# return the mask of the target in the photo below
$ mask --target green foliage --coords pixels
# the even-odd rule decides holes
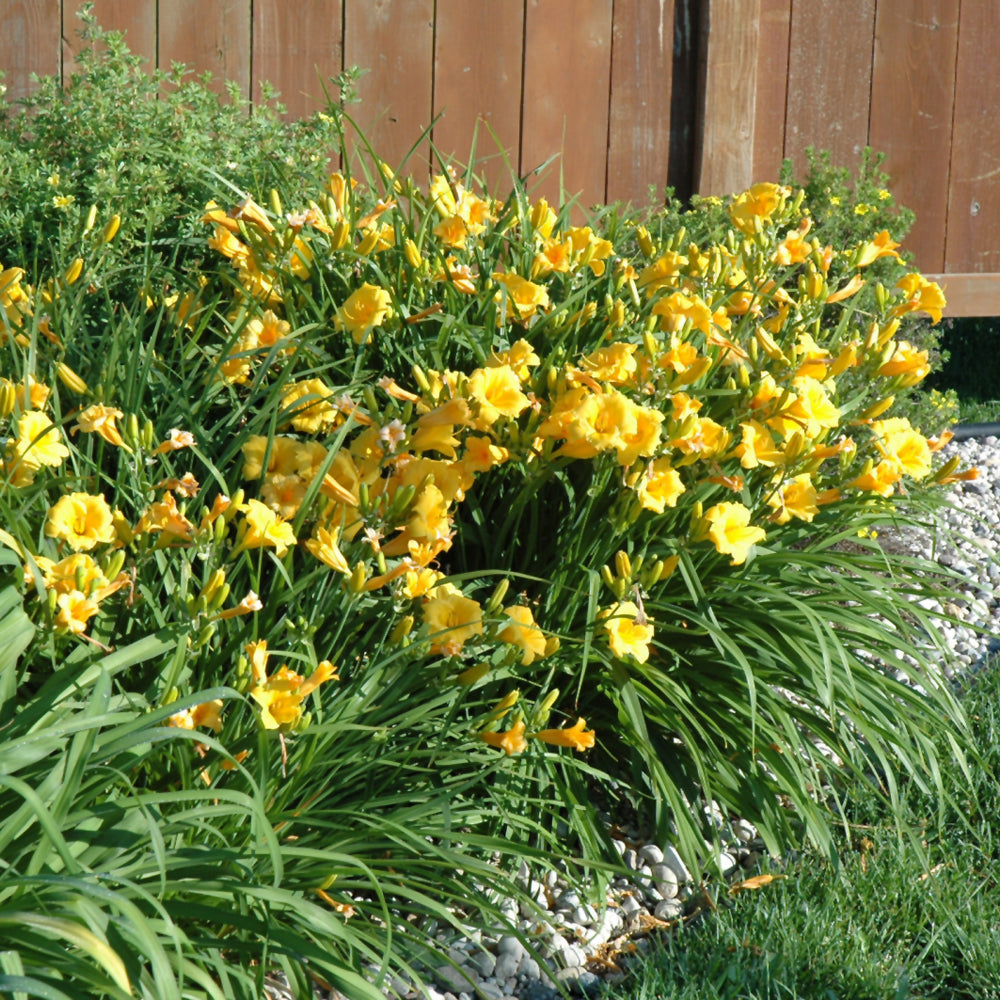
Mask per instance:
[[[21,117],[8,113],[1,141],[37,155],[11,159],[0,329],[0,568],[0,768],[0,919],[15,943],[0,955],[6,987],[40,995],[259,996],[266,972],[279,967],[303,993],[314,976],[356,996],[428,959],[437,929],[497,920],[497,892],[519,895],[505,874],[522,856],[541,867],[572,857],[572,877],[608,872],[611,846],[594,809],[592,788],[613,785],[697,867],[710,855],[710,802],[755,821],[772,847],[809,841],[832,853],[844,785],[874,773],[893,804],[901,772],[932,795],[957,752],[963,712],[933,672],[935,623],[915,600],[946,585],[923,561],[886,557],[856,534],[886,520],[913,521],[941,498],[929,443],[890,408],[926,371],[927,357],[900,338],[918,308],[935,310],[939,291],[915,275],[902,290],[871,277],[897,260],[870,232],[829,250],[807,242],[804,195],[770,186],[737,200],[641,218],[609,206],[580,228],[517,185],[502,205],[480,190],[473,173],[438,175],[427,192],[373,157],[347,176],[316,177],[310,155],[352,126],[342,107],[299,127],[218,100],[201,84],[144,76],[120,40],[89,25],[102,47],[66,92],[50,87]]]
[[[881,168],[886,156],[866,146],[853,167],[833,164],[829,151],[818,151],[811,147],[806,150],[807,167],[804,174],[797,177],[791,159],[783,162],[781,182],[803,188],[815,225],[814,233],[821,241],[835,246],[848,245],[872,237],[883,229],[891,232],[895,240],[903,244],[900,250],[905,261],[913,261],[905,248],[905,238],[915,221],[915,212],[897,203],[891,189],[891,179]],[[898,412],[907,416],[913,425],[933,435],[958,420],[957,395],[947,389],[936,394],[929,393],[928,389],[949,385],[931,379],[923,386],[910,389],[898,402]],[[929,352],[932,373],[939,371],[948,359],[947,324],[933,326],[925,321],[918,321],[907,327],[905,335],[914,345]],[[904,272],[899,263],[884,258],[873,265],[873,275],[888,285],[894,284]]]
[[[922,998],[926,1000],[990,998],[1000,995],[1000,961],[996,952],[994,929],[1000,916],[994,889],[1000,874],[995,817],[1000,806],[1000,674],[996,663],[969,684],[963,698],[973,723],[969,754],[975,761],[971,782],[946,774],[942,801],[905,781],[901,787],[902,813],[890,813],[863,783],[850,788],[845,805],[852,835],[841,844],[842,863],[838,869],[809,851],[769,870],[781,878],[736,896],[719,895],[716,912],[660,939],[647,956],[631,965],[628,981],[607,993],[621,1000],[780,1000],[821,996]],[[900,814],[908,837],[900,837]]]
[[[34,277],[49,267],[52,254],[69,259],[94,205],[103,219],[117,212],[123,223],[113,251],[121,263],[114,280],[149,278],[151,259],[181,268],[201,250],[190,242],[193,215],[212,195],[236,202],[248,192],[280,187],[291,196],[322,183],[337,136],[331,117],[318,114],[302,121],[287,121],[282,107],[265,86],[263,99],[250,107],[237,88],[228,85],[223,95],[210,87],[210,75],[195,79],[183,64],[175,64],[170,72],[146,72],[141,58],[131,54],[121,33],[103,31],[86,6],[81,13],[79,67],[63,87],[55,77],[42,77],[31,95],[14,105],[0,99],[0,183],[5,195],[0,211],[0,262],[16,261]]]

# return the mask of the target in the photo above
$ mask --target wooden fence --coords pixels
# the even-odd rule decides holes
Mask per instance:
[[[952,315],[1000,315],[1000,81],[995,0],[412,0],[97,0],[93,10],[104,28],[124,30],[131,49],[164,69],[177,60],[238,84],[251,99],[259,96],[259,80],[273,82],[293,116],[322,107],[324,83],[350,65],[365,68],[354,116],[385,160],[398,165],[411,150],[408,168],[422,171],[429,153],[419,140],[428,127],[436,149],[466,161],[478,123],[477,153],[492,187],[502,188],[512,169],[523,176],[555,156],[538,190],[555,199],[561,186],[585,205],[620,199],[642,202],[669,184],[680,193],[727,194],[776,175],[783,156],[802,164],[807,146],[832,150],[835,162],[852,165],[865,144],[884,152],[896,198],[917,211],[917,223],[906,244],[921,267],[945,284]],[[76,0],[2,0],[4,32],[0,33],[0,61],[11,97],[29,92],[31,72],[70,76],[79,44]]]

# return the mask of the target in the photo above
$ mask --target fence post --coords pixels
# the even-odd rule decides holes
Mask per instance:
[[[760,0],[704,0],[701,24],[701,49],[702,79],[695,154],[695,192],[704,195],[724,195],[744,190],[753,181],[754,127],[760,10]]]

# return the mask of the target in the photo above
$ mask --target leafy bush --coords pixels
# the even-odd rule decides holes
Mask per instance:
[[[576,852],[597,871],[612,848],[591,802],[618,787],[700,866],[710,852],[713,805],[753,820],[773,847],[806,836],[828,849],[840,779],[875,773],[891,798],[898,770],[933,788],[942,762],[932,739],[963,725],[960,710],[928,662],[935,624],[915,600],[939,584],[926,563],[884,556],[861,532],[887,519],[912,520],[957,473],[892,405],[929,370],[928,354],[907,341],[917,310],[938,314],[940,289],[909,272],[890,285],[868,277],[897,253],[888,232],[836,247],[812,238],[802,193],[771,183],[684,215],[687,236],[666,215],[640,220],[608,208],[580,227],[518,186],[503,204],[476,190],[473,176],[442,172],[426,192],[373,157],[364,178],[335,174],[305,195],[276,176],[269,209],[223,185],[195,218],[173,216],[197,190],[172,188],[142,225],[170,251],[126,262],[117,247],[139,194],[60,228],[37,189],[25,190],[24,216],[57,227],[51,262],[38,249],[35,276],[11,265],[0,277],[4,380],[0,385],[2,560],[0,853],[6,870],[0,914],[16,945],[4,955],[3,988],[53,996],[73,982],[106,996],[258,996],[265,973],[278,965],[304,991],[313,974],[361,997],[365,970],[405,970],[425,955],[435,928],[466,920],[463,898],[492,919],[507,864]],[[158,134],[161,113],[137,104],[132,135]],[[92,76],[120,92],[137,71],[113,41],[126,78]]]
[[[0,185],[6,194],[0,210],[0,261],[16,261],[35,278],[50,266],[52,254],[62,256],[83,230],[93,227],[92,206],[121,218],[121,231],[113,249],[120,268],[104,273],[105,280],[149,279],[151,259],[180,268],[202,244],[191,240],[193,213],[221,190],[267,190],[278,185],[290,195],[301,195],[325,179],[338,132],[329,116],[318,114],[300,121],[285,121],[284,110],[265,85],[263,99],[251,108],[236,86],[228,86],[225,98],[209,88],[210,74],[194,80],[184,64],[175,64],[170,73],[145,71],[142,58],[131,54],[121,33],[102,31],[86,4],[82,10],[78,67],[64,87],[53,76],[40,79],[34,91],[15,106],[0,98]]]

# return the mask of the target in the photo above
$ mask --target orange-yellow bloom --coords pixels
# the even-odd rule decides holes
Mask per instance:
[[[504,613],[511,621],[499,631],[498,636],[500,640],[516,646],[522,651],[521,665],[527,666],[536,660],[545,657],[546,637],[535,622],[530,608],[523,605],[515,605],[504,609]]]
[[[579,751],[594,747],[596,734],[593,730],[586,730],[586,723],[583,718],[579,718],[573,726],[560,729],[546,729],[534,734],[534,738],[551,745],[566,747]]]
[[[268,654],[265,641],[247,645],[247,651],[251,658],[254,680],[254,685],[249,693],[261,708],[261,721],[266,729],[294,729],[302,719],[302,702],[324,682],[339,679],[334,666],[329,661],[323,660],[307,679],[283,665],[274,674],[267,676],[264,670]]]
[[[547,308],[551,304],[546,286],[536,284],[513,272],[495,272],[492,278],[503,287],[497,291],[495,298],[498,302],[505,301],[507,318],[523,323],[532,318],[539,309]]]
[[[220,699],[213,700],[184,709],[168,717],[167,722],[168,726],[190,730],[204,725],[217,733],[221,731],[222,727],[221,710],[224,702]]]
[[[337,324],[347,330],[356,344],[361,345],[367,341],[372,330],[383,323],[389,314],[392,300],[391,295],[387,290],[366,282],[358,289],[352,293],[337,313]]]
[[[486,743],[505,752],[509,756],[523,752],[527,747],[527,743],[524,737],[525,729],[525,724],[522,720],[514,724],[510,729],[500,732],[480,732],[479,737]]]
[[[745,562],[751,547],[766,537],[766,532],[758,527],[750,526],[750,511],[742,504],[734,502],[724,502],[713,506],[705,514],[705,519],[708,526],[707,534],[719,553],[731,556],[731,565],[739,565]]]
[[[239,549],[267,547],[275,548],[277,557],[283,556],[289,547],[295,544],[296,540],[292,526],[266,505],[256,500],[250,500],[240,508],[245,514],[245,531]]]
[[[101,404],[94,404],[78,414],[77,419],[76,430],[91,433],[96,433],[109,443],[119,447],[124,446],[124,442],[116,425],[115,421],[123,416],[123,412],[118,409],[105,406]]]
[[[497,365],[492,367],[476,369],[469,377],[466,388],[467,395],[478,404],[479,423],[486,426],[493,425],[501,416],[516,417],[530,405],[530,399],[522,392],[520,377],[510,365]]]
[[[112,512],[103,495],[94,495],[78,492],[62,496],[49,510],[45,528],[46,535],[65,541],[76,552],[90,550],[100,543],[109,543],[115,540],[115,533]]]
[[[788,189],[773,183],[758,183],[734,198],[729,209],[733,224],[745,234],[750,235],[754,233],[755,220],[759,219],[763,223],[768,222],[776,211],[780,209],[789,193]]]
[[[645,663],[650,656],[649,645],[653,638],[654,630],[645,615],[635,603],[623,600],[612,607],[603,610],[599,616],[603,621],[603,629],[607,636],[613,654],[620,659],[631,656],[641,663]]]
[[[423,618],[428,627],[432,643],[429,652],[455,655],[460,652],[464,643],[475,636],[483,634],[481,606],[475,600],[468,598],[456,590],[450,592],[445,585],[435,588],[433,596],[423,604]]]
[[[946,301],[940,286],[926,279],[918,273],[910,273],[898,281],[896,287],[903,292],[904,300],[894,311],[894,315],[900,315],[913,311],[923,311],[928,313],[935,324],[940,321]]]

